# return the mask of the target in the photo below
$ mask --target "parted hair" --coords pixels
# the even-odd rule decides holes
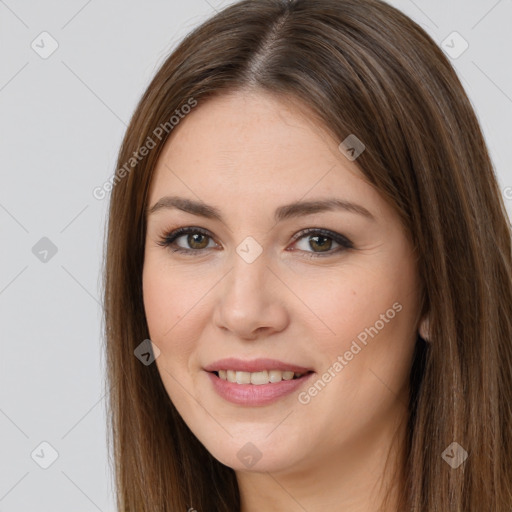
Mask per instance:
[[[408,426],[404,447],[404,464],[399,473],[399,512],[511,512],[512,506],[512,278],[510,224],[490,157],[475,112],[449,60],[425,31],[403,13],[380,0],[244,0],[223,9],[188,34],[162,64],[138,103],[120,148],[116,169],[121,169],[151,136],[154,146],[114,183],[110,198],[103,270],[104,326],[107,373],[106,387],[109,434],[118,512],[184,512],[192,507],[199,512],[239,512],[240,498],[235,472],[214,458],[188,428],[167,395],[155,364],[145,366],[134,355],[135,348],[149,336],[143,305],[142,280],[148,192],[158,157],[172,130],[159,139],[153,133],[193,98],[199,108],[208,98],[235,90],[266,91],[308,107],[339,142],[354,133],[366,148],[356,161],[367,180],[396,211],[416,249],[422,289],[422,313],[429,315],[430,343],[418,338],[411,372]],[[453,441],[468,451],[468,459],[455,470],[440,456]]]

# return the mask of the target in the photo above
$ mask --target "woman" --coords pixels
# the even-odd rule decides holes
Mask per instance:
[[[230,6],[193,31],[166,60],[141,99],[123,140],[110,206],[104,284],[109,400],[119,511],[361,511],[510,511],[512,504],[512,296],[510,227],[490,158],[473,109],[451,65],[425,31],[400,12],[379,0],[246,0]]]

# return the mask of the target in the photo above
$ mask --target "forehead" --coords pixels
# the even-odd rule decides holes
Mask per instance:
[[[365,181],[356,163],[348,160],[338,149],[339,142],[323,127],[310,116],[306,105],[298,105],[296,100],[277,97],[263,92],[238,92],[220,95],[201,103],[175,127],[160,157],[155,170],[153,190],[173,186],[183,186],[180,180],[191,186],[237,189],[245,193],[262,189],[271,192],[283,187],[294,187],[297,193],[305,194],[309,189],[323,187],[328,189],[345,183],[345,188]]]

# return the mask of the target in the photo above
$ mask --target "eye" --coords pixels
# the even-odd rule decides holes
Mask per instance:
[[[210,235],[206,231],[201,228],[195,227],[189,227],[185,228],[180,228],[172,232],[165,235],[157,242],[160,246],[172,248],[172,252],[185,253],[185,254],[196,253],[208,248],[208,239],[213,241]],[[189,245],[192,248],[183,247],[179,245],[177,246],[176,242],[183,237],[184,243]]]
[[[306,257],[312,258],[317,257],[322,257],[332,255],[354,247],[352,242],[349,239],[342,235],[328,230],[315,228],[309,228],[300,232],[294,236],[294,241],[301,241],[305,238],[303,246],[300,250],[309,253]],[[332,249],[333,243],[339,246],[336,248]],[[314,250],[311,253],[308,249],[310,248]]]

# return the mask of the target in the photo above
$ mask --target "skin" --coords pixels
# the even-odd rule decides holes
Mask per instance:
[[[149,193],[150,207],[165,195],[175,195],[211,204],[221,211],[224,222],[197,216],[177,209],[161,209],[148,216],[143,277],[144,304],[151,340],[161,351],[156,363],[167,393],[190,429],[216,459],[235,470],[242,499],[241,512],[342,510],[346,512],[377,510],[388,488],[393,506],[395,477],[384,467],[388,453],[391,470],[400,464],[398,448],[403,443],[409,376],[419,321],[420,283],[413,248],[394,211],[364,178],[355,161],[350,161],[338,150],[339,140],[288,101],[255,90],[225,94],[200,104],[174,130],[159,159]],[[297,391],[268,406],[250,407],[231,404],[215,393],[203,366],[225,357],[245,359],[269,357],[314,369],[314,382],[344,354],[359,334],[377,322],[396,302],[403,307],[307,404],[299,403]],[[298,200],[322,199],[331,196],[364,206],[375,219],[344,210],[320,212],[275,223],[273,217],[275,208]],[[186,226],[201,227],[211,234],[205,239],[180,236],[175,245],[197,251],[191,255],[175,253],[157,242],[172,230]],[[307,228],[323,228],[346,236],[355,246],[337,253],[338,244],[331,239],[317,241],[313,233],[293,241],[293,235]],[[264,252],[250,264],[235,251],[248,235],[256,239]],[[236,455],[249,441],[261,452],[261,459],[249,469]]]

